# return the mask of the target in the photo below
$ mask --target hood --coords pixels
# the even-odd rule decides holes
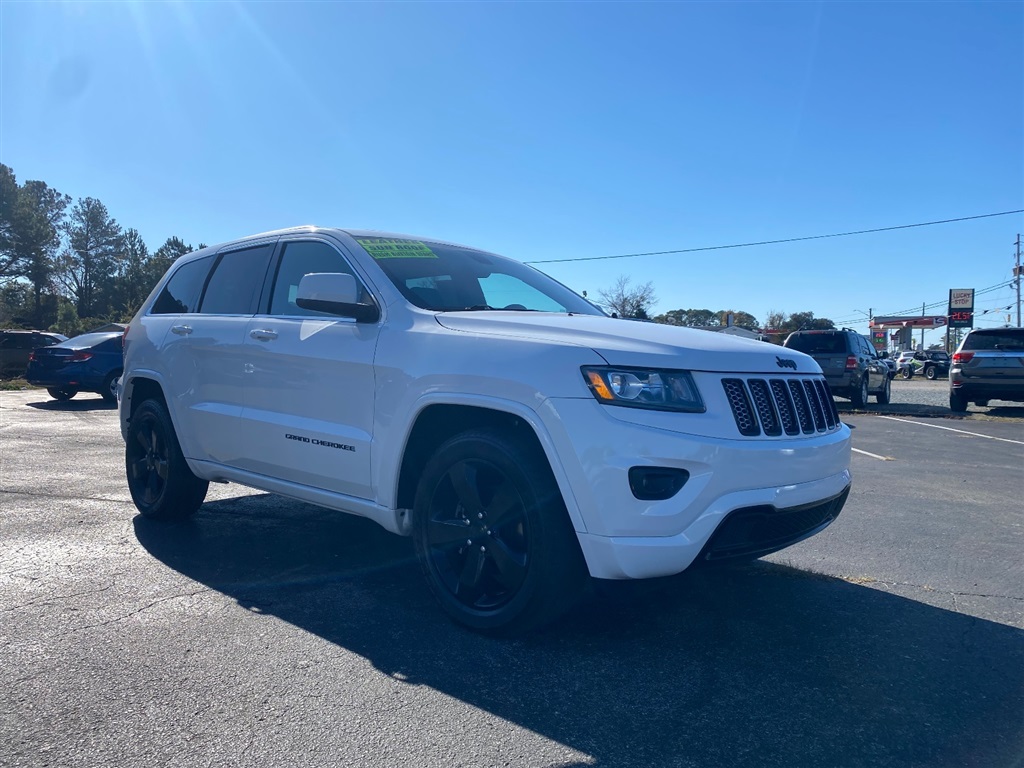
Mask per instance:
[[[808,355],[765,342],[739,338],[716,332],[599,316],[528,312],[487,311],[483,312],[445,312],[436,315],[437,323],[450,330],[485,335],[533,339],[539,342],[586,347],[595,351],[611,365],[654,368],[666,368],[725,373],[821,373],[819,366]]]

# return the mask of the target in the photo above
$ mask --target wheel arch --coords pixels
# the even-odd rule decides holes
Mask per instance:
[[[541,455],[552,473],[575,531],[586,530],[564,471],[560,464],[552,441],[535,413],[515,403],[489,401],[485,403],[426,402],[416,415],[406,437],[393,486],[394,490],[393,506],[400,510],[412,509],[418,480],[426,463],[441,444],[457,434],[476,429],[489,429],[519,439]]]

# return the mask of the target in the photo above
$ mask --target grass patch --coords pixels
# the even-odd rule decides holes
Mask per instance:
[[[34,390],[39,388],[30,384],[22,378],[15,378],[0,380],[0,391]]]

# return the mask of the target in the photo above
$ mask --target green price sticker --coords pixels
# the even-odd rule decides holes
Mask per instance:
[[[406,258],[416,258],[435,259],[439,258],[424,242],[400,239],[370,238],[356,238],[357,242],[375,259]]]

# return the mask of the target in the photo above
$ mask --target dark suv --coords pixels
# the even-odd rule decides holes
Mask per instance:
[[[887,404],[890,400],[890,389],[891,383],[887,367],[878,356],[867,338],[849,329],[798,331],[790,334],[784,343],[785,347],[810,355],[820,366],[833,395],[849,399],[854,407],[864,407],[870,395],[874,395],[878,404]]]
[[[990,398],[1024,403],[1024,328],[1004,328],[975,329],[967,335],[953,356],[949,377],[949,408],[955,412],[965,412],[970,401],[981,407],[987,406]]]
[[[25,373],[31,352],[37,348],[48,346],[67,340],[67,337],[57,333],[45,332],[34,330],[5,329],[0,331],[0,376],[20,376]]]

